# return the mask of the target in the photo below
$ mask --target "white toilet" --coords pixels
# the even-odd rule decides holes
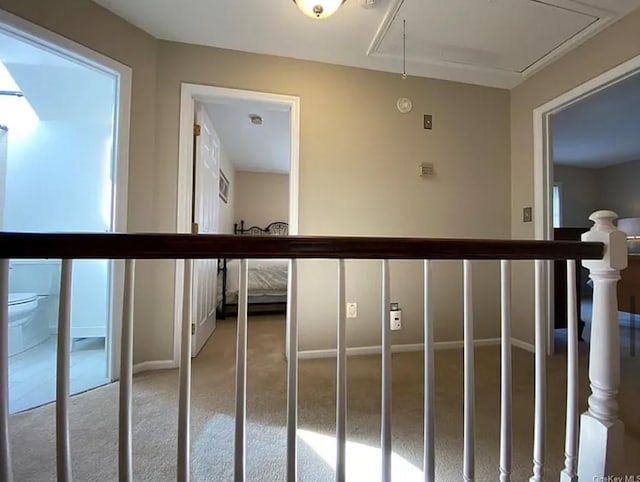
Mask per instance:
[[[44,341],[48,337],[47,333],[37,327],[34,323],[38,310],[39,297],[34,293],[9,293],[9,324],[8,328],[9,356],[12,356],[22,352]]]

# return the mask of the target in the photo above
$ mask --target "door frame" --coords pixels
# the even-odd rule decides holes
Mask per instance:
[[[129,154],[131,101],[132,69],[124,64],[38,25],[0,9],[0,30],[19,39],[98,71],[112,75],[116,78],[116,108],[114,112],[114,148],[112,154],[114,189],[112,196],[111,229],[117,232],[127,232],[127,226]],[[109,304],[109,324],[105,345],[107,357],[107,377],[112,381],[119,380],[120,368],[121,316],[123,303],[124,281],[124,261],[115,260],[110,263]]]
[[[290,144],[289,197],[289,234],[294,235],[298,234],[299,191],[300,97],[273,93],[245,90],[182,82],[181,86],[177,194],[177,210],[176,233],[191,233],[192,168],[193,150],[193,122],[195,110],[195,102],[210,102],[218,100],[243,100],[264,101],[284,105],[290,108]],[[181,325],[184,273],[184,260],[175,260],[173,357],[175,366],[180,366],[180,329]]]
[[[640,55],[630,59],[549,101],[533,110],[534,173],[534,225],[535,239],[546,240],[553,240],[552,214],[553,164],[551,160],[551,133],[550,122],[551,116],[566,108],[640,72]],[[554,354],[554,296],[553,271],[551,262],[547,262],[543,280],[543,291],[546,303],[547,323],[547,354]]]

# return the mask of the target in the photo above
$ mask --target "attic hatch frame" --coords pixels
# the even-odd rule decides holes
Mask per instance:
[[[290,154],[289,177],[289,235],[297,235],[299,222],[299,171],[300,149],[300,97],[273,93],[222,87],[185,82],[181,82],[178,161],[176,233],[191,233],[193,142],[193,126],[196,102],[214,102],[218,100],[250,100],[267,102],[287,106],[290,112]],[[173,366],[180,367],[180,332],[182,320],[182,305],[184,278],[183,260],[176,260],[175,266],[173,354]],[[285,348],[289,346],[289,323],[287,325]],[[291,304],[289,288],[287,304]]]
[[[83,45],[8,12],[0,8],[0,32],[24,42],[89,68],[114,76],[116,80],[113,151],[114,181],[114,191],[112,201],[112,215],[111,224],[114,231],[127,232],[128,184],[132,75],[131,68]],[[107,358],[107,376],[110,381],[117,381],[120,377],[121,318],[124,289],[124,261],[115,261],[111,264],[109,290],[109,325],[105,342]]]
[[[551,138],[551,116],[579,102],[635,75],[640,73],[640,54],[581,84],[538,107],[533,110],[534,186],[534,227],[535,239],[542,240],[553,240],[553,204],[552,200],[554,175],[553,170]],[[545,267],[543,279],[543,289],[548,323],[547,330],[547,354],[551,355],[555,353],[554,340],[555,315],[554,310],[554,275],[552,262],[545,262]]]

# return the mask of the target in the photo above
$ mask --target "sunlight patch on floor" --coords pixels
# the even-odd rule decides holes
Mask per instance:
[[[381,449],[352,441],[346,441],[346,479],[350,481],[368,481],[381,480]],[[300,429],[297,436],[314,449],[319,456],[335,470],[336,466],[336,440],[334,436],[329,436],[306,430]],[[424,481],[423,471],[412,464],[396,453],[392,453],[392,480],[400,480],[404,482],[419,481]]]

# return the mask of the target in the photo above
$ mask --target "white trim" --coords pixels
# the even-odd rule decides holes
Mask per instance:
[[[281,104],[287,107],[290,112],[291,120],[290,124],[291,134],[289,184],[290,188],[289,199],[289,234],[298,235],[299,190],[300,98],[293,96],[188,83],[181,83],[179,146],[176,232],[190,233],[192,157],[193,153],[192,137],[195,101],[209,102],[213,100],[243,100],[264,101]],[[183,260],[176,260],[175,268],[174,321],[174,332],[173,355],[175,363],[179,365],[180,353],[180,329],[183,275]]]
[[[530,352],[535,353],[535,349],[534,345],[512,337],[511,341],[511,345],[516,347]]]
[[[114,140],[113,163],[115,171],[114,176],[115,181],[112,203],[112,211],[111,230],[121,232],[127,232],[128,185],[130,129],[132,69],[124,64],[49,30],[0,9],[0,30],[38,47],[104,73],[115,76],[116,80],[116,102],[117,108],[114,113]],[[108,377],[112,382],[119,378],[120,329],[123,299],[124,275],[124,261],[113,261],[111,265],[110,280],[110,308],[109,312],[110,324],[107,336],[107,365]]]
[[[424,74],[425,68],[432,69],[440,74],[437,78],[474,83],[509,89],[513,88],[559,58],[594,36],[606,28],[622,16],[619,14],[575,0],[555,0],[547,6],[574,11],[592,18],[593,22],[548,52],[521,72],[477,65],[459,63],[435,58],[407,58],[410,62]],[[367,49],[367,56],[386,59],[401,60],[401,55],[379,53],[379,48],[406,0],[392,0]]]
[[[552,239],[551,204],[551,192],[553,181],[553,166],[550,160],[550,116],[594,94],[639,72],[640,68],[640,54],[547,102],[533,110],[534,174],[534,220],[535,238],[545,240]],[[552,265],[549,261],[547,265],[543,290],[546,295],[548,328],[547,333],[547,353],[551,355],[554,351],[553,333],[554,323],[552,279],[553,273]]]
[[[178,368],[178,367],[174,360],[160,360],[156,361],[149,361],[138,363],[133,365],[133,374],[136,374],[149,371],[161,370],[174,369]]]
[[[336,349],[325,349],[323,350],[308,350],[298,352],[298,359],[336,358]],[[346,350],[348,356],[377,355],[381,354],[382,350],[381,345],[371,346],[351,347]],[[416,344],[402,344],[392,345],[391,350],[393,353],[424,351],[424,343],[418,343]],[[434,349],[439,350],[458,349],[463,347],[463,341],[450,341],[448,342],[434,342]],[[494,346],[500,344],[500,338],[491,338],[489,339],[480,339],[474,340],[474,345],[478,347],[483,346]]]

